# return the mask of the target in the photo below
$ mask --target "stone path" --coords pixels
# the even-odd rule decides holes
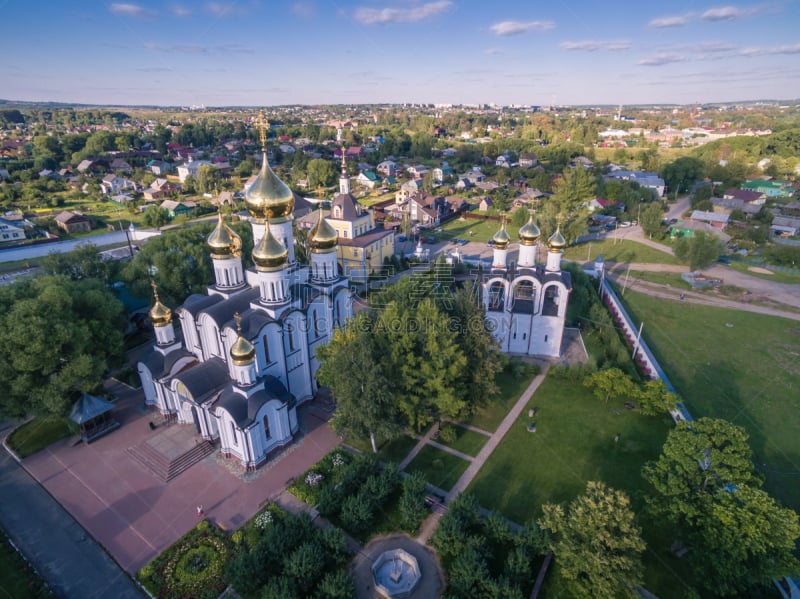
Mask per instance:
[[[550,365],[545,363],[540,374],[536,376],[522,394],[495,431],[489,438],[476,457],[471,457],[431,441],[434,427],[421,439],[409,455],[402,463],[404,468],[422,448],[427,443],[454,454],[470,462],[469,466],[445,497],[445,503],[451,502],[468,487],[491,454],[525,409],[533,395],[545,378]],[[435,531],[443,515],[443,511],[435,511],[423,522],[416,540],[421,543],[427,543]],[[487,433],[477,428],[476,432]]]
[[[418,454],[422,449],[432,438],[438,427],[432,426],[418,441],[418,442],[405,459],[400,462],[399,468],[402,472],[408,465]]]

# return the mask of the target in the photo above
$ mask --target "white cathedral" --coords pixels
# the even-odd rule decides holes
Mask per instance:
[[[536,255],[541,234],[531,215],[527,223],[519,229],[520,246],[517,264],[508,264],[508,249],[510,238],[503,221],[500,229],[493,237],[493,259],[490,274],[483,280],[483,300],[488,327],[493,333],[502,351],[509,353],[554,357],[560,356],[569,294],[572,288],[570,273],[561,270],[561,256],[567,244],[559,228],[547,241],[547,255],[545,264],[537,264]]]
[[[256,268],[243,270],[240,238],[223,220],[222,214],[207,241],[213,263],[215,282],[204,295],[192,294],[176,312],[180,319],[181,337],[176,336],[172,321],[172,311],[161,303],[154,284],[154,305],[149,313],[156,335],[153,351],[138,366],[147,405],[158,409],[162,415],[184,424],[194,424],[202,438],[219,444],[222,455],[238,459],[245,468],[253,469],[263,464],[270,455],[291,442],[298,429],[297,405],[312,399],[317,389],[315,374],[319,367],[315,348],[328,343],[334,330],[353,315],[348,280],[340,275],[337,265],[338,233],[321,215],[309,235],[310,265],[301,265],[295,259],[292,223],[294,202],[292,191],[273,173],[264,151],[260,173],[244,197],[252,222],[254,245],[252,256]]]

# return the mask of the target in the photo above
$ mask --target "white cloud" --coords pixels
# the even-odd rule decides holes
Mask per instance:
[[[242,15],[246,13],[246,11],[243,7],[236,4],[237,3],[232,1],[227,3],[217,2],[208,2],[205,6],[207,11],[213,15],[220,18],[237,15]]]
[[[622,40],[616,41],[599,41],[585,40],[583,41],[569,41],[563,42],[559,45],[563,50],[572,51],[583,51],[592,52],[600,50],[615,51],[622,51],[630,49],[632,45],[631,42]]]
[[[693,14],[689,14],[660,17],[652,20],[648,23],[648,27],[655,28],[660,28],[679,27],[687,25],[692,20]]]
[[[376,9],[364,7],[360,7],[355,10],[354,15],[355,20],[365,25],[390,24],[417,22],[433,17],[448,11],[452,8],[453,4],[450,0],[440,0],[421,5],[405,8],[388,8]]]
[[[517,35],[533,31],[543,31],[553,29],[556,25],[551,21],[531,21],[527,22],[515,21],[505,21],[494,24],[490,28],[492,32],[499,36],[508,36]]]
[[[754,57],[752,56],[779,55],[785,55],[800,54],[800,44],[795,44],[791,45],[787,45],[770,48],[760,48],[754,47],[741,49],[739,53],[742,56]]]
[[[685,56],[677,54],[660,53],[653,56],[642,59],[638,62],[639,65],[648,66],[660,66],[668,64],[685,62],[689,59]]]
[[[171,12],[176,16],[183,18],[191,16],[192,12],[190,8],[180,5],[174,5],[170,7]]]
[[[112,3],[110,6],[110,11],[114,14],[124,16],[139,18],[152,18],[156,16],[155,12],[139,5],[126,3]]]
[[[314,16],[315,12],[315,8],[312,3],[303,1],[299,1],[292,4],[291,9],[294,14],[302,18],[310,18]]]
[[[709,21],[727,21],[740,19],[756,15],[763,11],[766,8],[762,6],[746,7],[725,6],[709,9],[702,13],[701,19]]]

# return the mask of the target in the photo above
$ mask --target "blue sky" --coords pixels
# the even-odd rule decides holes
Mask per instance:
[[[570,0],[545,3],[532,0],[479,1],[475,0],[290,0],[73,2],[0,0],[4,24],[0,44],[0,98],[110,104],[204,105],[208,106],[391,102],[534,104],[600,104],[679,103],[800,98],[800,0],[760,3],[649,2]]]

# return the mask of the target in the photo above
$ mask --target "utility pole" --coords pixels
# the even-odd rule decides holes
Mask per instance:
[[[636,354],[639,348],[640,340],[643,327],[643,321],[640,325],[635,343],[632,355],[632,359],[635,359]]]
[[[631,265],[630,267],[630,263],[627,270],[625,278],[622,291],[622,295],[624,296],[626,288],[627,288],[628,281]]]

